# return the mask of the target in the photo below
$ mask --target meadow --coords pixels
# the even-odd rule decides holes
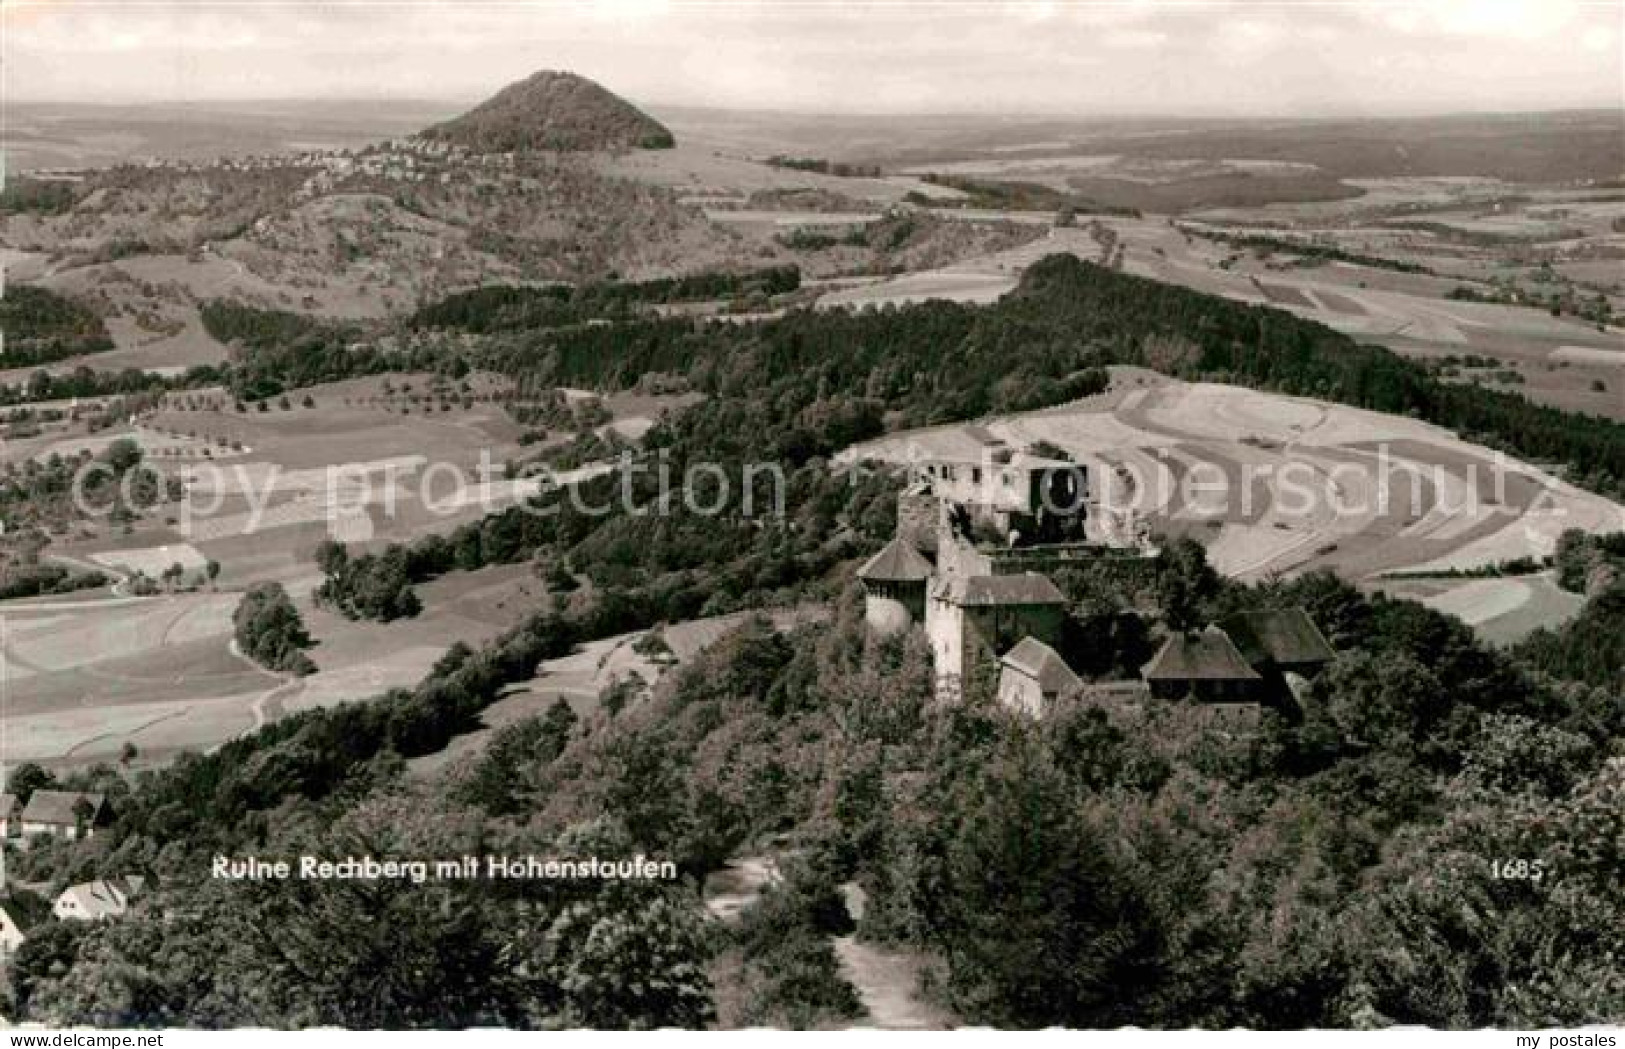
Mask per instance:
[[[8,758],[68,766],[118,758],[133,745],[138,766],[161,761],[182,749],[206,749],[289,713],[372,696],[416,684],[453,641],[477,646],[521,620],[550,595],[531,564],[514,564],[449,575],[421,588],[424,611],[412,619],[386,624],[352,621],[316,605],[310,595],[322,577],[313,560],[318,543],[334,537],[364,551],[452,530],[537,490],[534,482],[501,480],[503,463],[523,450],[517,438],[525,431],[501,400],[511,384],[475,373],[459,388],[425,373],[393,373],[298,390],[283,407],[237,409],[223,390],[188,391],[123,425],[88,435],[78,423],[54,426],[37,438],[8,445],[5,459],[20,464],[57,455],[102,454],[117,441],[134,441],[151,465],[187,485],[186,506],[162,506],[124,527],[84,520],[45,551],[47,560],[107,571],[117,585],[68,597],[0,602],[5,636],[0,652]],[[267,580],[285,585],[314,637],[317,672],[302,680],[269,673],[235,652],[230,616],[245,588]],[[601,430],[635,440],[667,409],[693,402],[692,396],[625,393],[607,397]],[[148,597],[131,596],[130,579],[138,573],[155,582],[174,563],[185,569],[182,586]],[[453,472],[464,485],[463,500],[454,499]],[[220,565],[217,580],[205,582],[210,561]],[[440,480],[425,480],[431,464]]]
[[[1125,542],[1142,526],[1156,535],[1197,537],[1218,571],[1245,582],[1288,577],[1324,568],[1370,587],[1397,573],[1462,572],[1551,555],[1564,529],[1607,532],[1625,529],[1625,508],[1535,468],[1463,441],[1443,429],[1401,417],[1224,385],[1177,382],[1140,369],[1114,368],[1111,389],[1067,406],[923,430],[905,431],[846,449],[838,461],[906,463],[923,457],[978,461],[999,446],[1023,448],[1043,442],[1063,450],[1090,470],[1093,538]],[[1463,618],[1474,626],[1504,619],[1525,608],[1548,611],[1519,621],[1524,631],[1559,622],[1577,603],[1548,601],[1549,593],[1532,585],[1459,580],[1427,591],[1430,601],[1462,601]],[[1484,611],[1478,607],[1485,590],[1495,590],[1499,603]]]

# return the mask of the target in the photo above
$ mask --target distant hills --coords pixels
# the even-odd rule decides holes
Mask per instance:
[[[544,71],[510,85],[464,115],[424,130],[422,138],[448,142],[481,153],[529,151],[600,151],[672,148],[676,141],[668,129],[620,97],[588,79],[568,72]]]

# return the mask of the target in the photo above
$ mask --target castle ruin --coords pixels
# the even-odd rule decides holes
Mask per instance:
[[[996,447],[977,460],[930,459],[912,464],[908,486],[899,496],[895,537],[857,571],[865,590],[866,622],[878,633],[895,633],[921,623],[930,645],[940,696],[951,701],[963,695],[966,680],[983,668],[1001,673],[1000,695],[1013,705],[1031,707],[1071,676],[1057,652],[1068,602],[1051,575],[1062,568],[1104,558],[1149,557],[1154,550],[1110,544],[1091,528],[1089,476],[1086,466],[1066,460]]]

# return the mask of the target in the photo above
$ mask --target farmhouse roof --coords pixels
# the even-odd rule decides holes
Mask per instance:
[[[76,810],[81,799],[90,806],[92,822],[103,813],[105,806],[105,796],[100,793],[89,793],[49,790],[35,790],[21,815],[24,823],[39,823],[70,827],[78,826],[80,817]]]
[[[1148,681],[1260,680],[1259,676],[1243,657],[1227,634],[1216,626],[1210,626],[1198,634],[1176,634],[1167,639],[1150,662],[1142,668],[1142,676]]]
[[[1082,681],[1050,646],[1028,635],[1001,658],[1001,663],[1038,682],[1040,688],[1047,696],[1081,686]]]
[[[1328,641],[1302,608],[1290,608],[1238,613],[1225,618],[1219,624],[1249,664],[1256,667],[1267,661],[1280,665],[1313,664],[1329,662],[1336,655]]]
[[[1032,571],[1017,574],[958,577],[949,579],[941,593],[949,602],[964,607],[1025,606],[1064,605],[1067,599],[1047,576]]]
[[[21,807],[16,795],[11,793],[0,793],[0,819],[9,819],[17,816]]]
[[[887,582],[904,582],[923,581],[932,574],[933,568],[912,544],[902,537],[896,537],[886,544],[882,549],[859,568],[857,574],[860,579]]]

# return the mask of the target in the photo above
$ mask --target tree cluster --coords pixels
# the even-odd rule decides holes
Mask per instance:
[[[316,667],[305,652],[313,643],[297,609],[280,583],[268,582],[255,585],[245,593],[233,615],[234,638],[243,654],[272,670],[303,675],[313,672]]]

